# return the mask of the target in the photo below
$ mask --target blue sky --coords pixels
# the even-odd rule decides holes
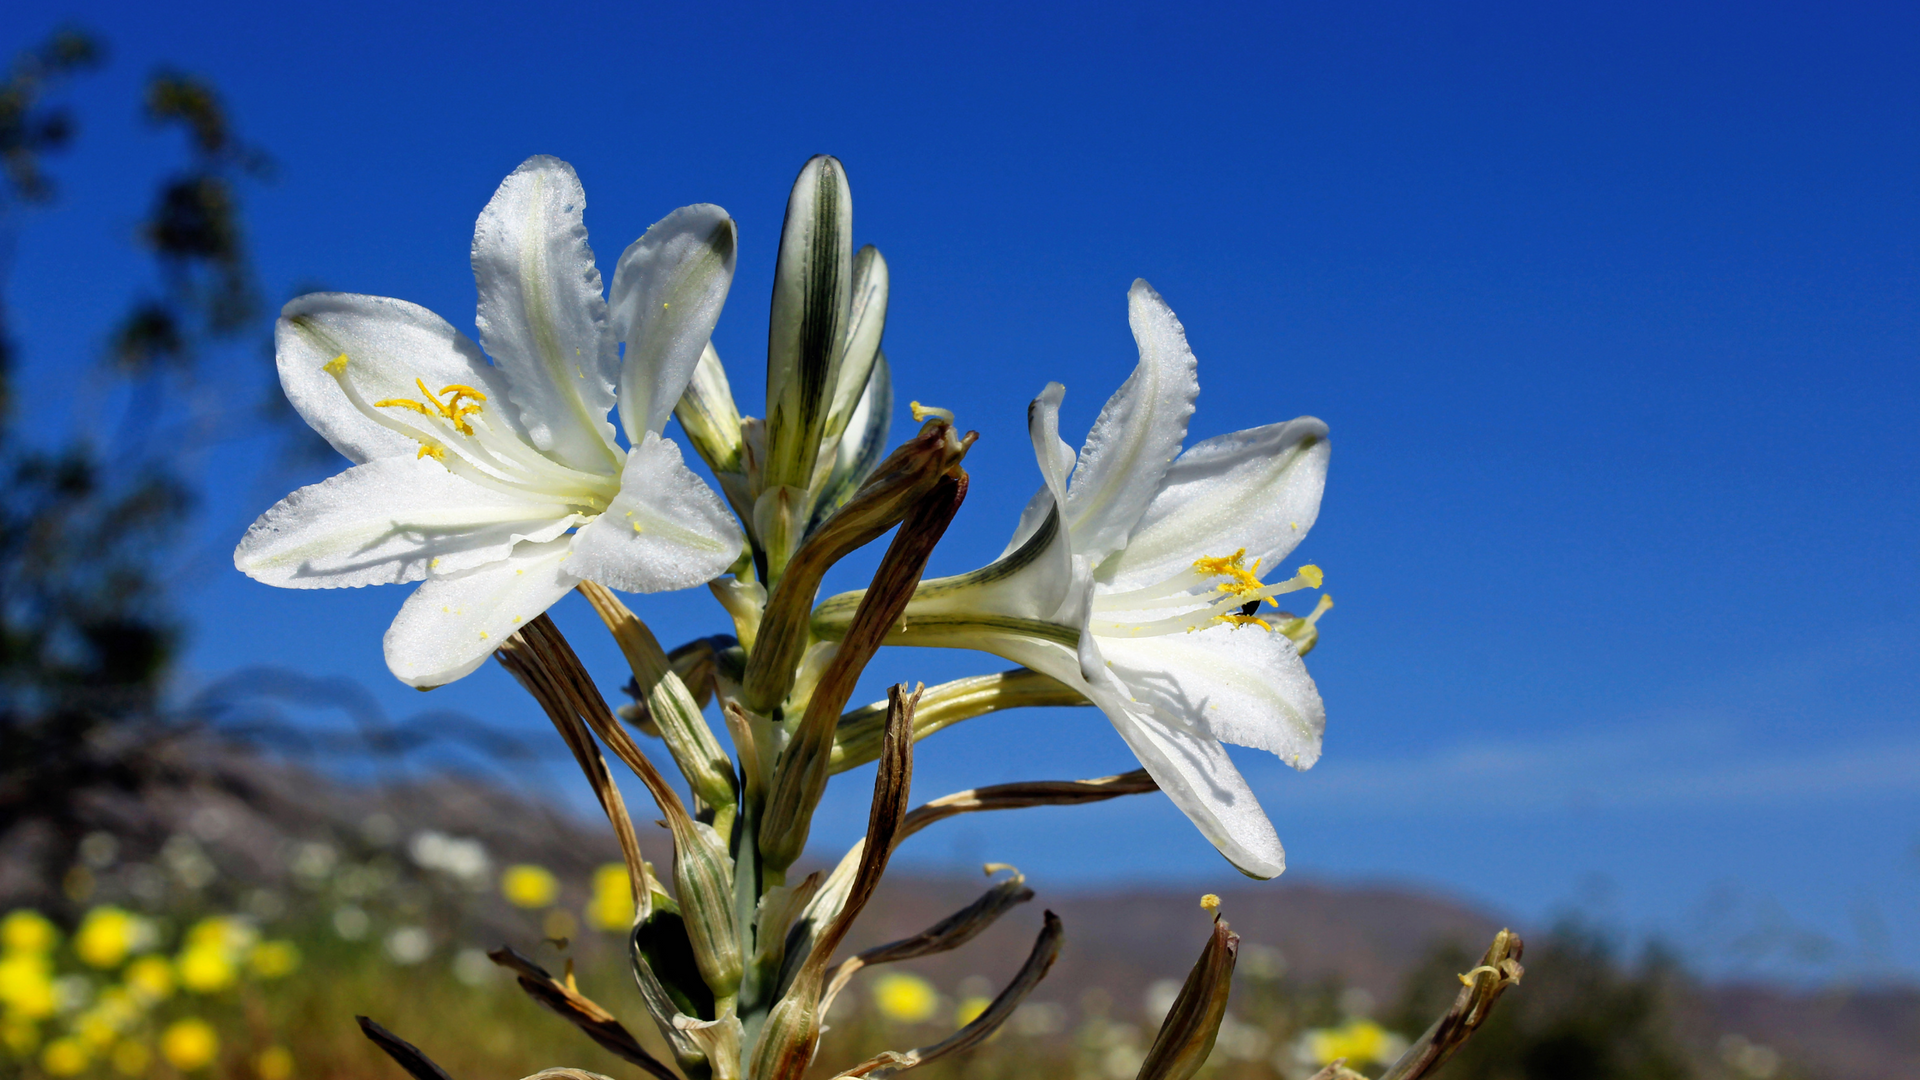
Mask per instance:
[[[1164,5],[760,8],[732,4],[426,8],[331,5],[83,4],[8,22],[0,47],[23,47],[69,16],[109,38],[113,64],[74,87],[81,139],[57,164],[63,200],[25,225],[9,287],[36,431],[90,423],[100,405],[78,372],[147,273],[127,237],[173,147],[134,119],[138,80],[162,61],[212,78],[279,176],[248,194],[250,238],[271,297],[307,284],[407,298],[472,326],[471,223],[501,177],[534,152],[561,155],[580,170],[602,267],[653,220],[690,201],[720,202],[741,223],[741,266],[716,339],[746,410],[760,413],[767,295],[786,186],[810,153],[838,154],[854,185],[856,242],[878,244],[893,270],[886,347],[905,397],[944,405],[979,432],[970,499],[933,570],[966,570],[997,553],[1037,478],[1023,428],[1025,403],[1050,379],[1069,387],[1062,427],[1076,439],[1133,363],[1124,292],[1135,275],[1151,280],[1187,324],[1204,388],[1189,440],[1308,413],[1331,424],[1334,455],[1322,518],[1299,556],[1322,565],[1338,605],[1310,662],[1330,709],[1325,759],[1306,775],[1242,755],[1302,878],[1413,881],[1491,906],[1527,926],[1574,907],[1627,931],[1668,935],[1711,971],[1854,979],[1920,972],[1920,531],[1919,16],[1899,5],[1506,5],[1172,8]],[[452,708],[539,736],[540,717],[496,669],[422,698],[385,675],[378,640],[403,591],[281,592],[240,579],[225,555],[245,524],[284,490],[258,440],[236,435],[193,464],[208,486],[196,548],[179,579],[195,625],[183,692],[241,666],[270,665],[362,682],[393,715]],[[901,857],[941,871],[988,859],[1018,862],[1042,890],[1124,880],[1230,885],[1231,872],[1163,801],[946,824]],[[983,718],[922,744],[916,788],[923,798],[979,783],[1098,774],[1128,767],[1126,751],[1091,709]],[[987,657],[887,651],[868,681],[947,678],[995,666]],[[722,628],[706,596],[688,592],[639,604],[669,642]],[[836,788],[815,837],[838,846],[864,823],[864,780]],[[267,368],[240,349],[215,363],[217,393],[250,404]],[[556,612],[614,687],[620,663],[571,601]]]

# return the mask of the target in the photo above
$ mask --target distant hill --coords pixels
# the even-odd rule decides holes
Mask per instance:
[[[85,826],[117,837],[114,863],[98,872],[104,893],[194,849],[218,872],[210,888],[230,897],[287,882],[302,851],[323,843],[341,857],[423,875],[416,842],[425,833],[477,843],[493,868],[520,861],[540,862],[567,881],[562,902],[578,908],[590,869],[619,856],[602,821],[582,821],[516,793],[466,779],[442,776],[369,788],[229,749],[185,745],[157,773],[175,778],[137,797],[115,790],[84,796]],[[1502,923],[1487,912],[1408,886],[1348,886],[1291,878],[1224,891],[1221,911],[1243,938],[1241,971],[1287,976],[1291,986],[1359,989],[1383,1007],[1399,999],[1409,974],[1440,946],[1454,943],[1476,955]],[[1061,914],[1067,938],[1060,960],[1031,1000],[1055,1005],[1069,1031],[1087,1004],[1137,1018],[1154,983],[1183,978],[1205,937],[1207,920],[1193,888],[1053,891],[1041,879],[1035,900],[1011,913],[965,948],[911,965],[944,993],[1003,984],[1026,954],[1045,908]],[[1702,1059],[1714,1060],[1731,1037],[1777,1049],[1787,1066],[1780,1076],[1907,1080],[1920,1076],[1920,988],[1793,990],[1770,985],[1689,985],[1676,1013],[1685,1037]],[[847,943],[852,950],[913,934],[969,902],[986,887],[985,879],[917,877],[890,874]],[[0,909],[24,902],[58,908],[72,887],[32,869],[52,838],[31,824],[0,835]],[[463,933],[486,945],[523,926],[484,882],[476,880]],[[642,827],[642,842],[663,866],[668,853],[654,829]],[[1529,981],[1551,979],[1551,970],[1530,956]],[[1516,926],[1537,943],[1547,928]]]
[[[1398,994],[1407,974],[1439,943],[1459,942],[1477,953],[1502,925],[1492,917],[1449,900],[1403,888],[1336,886],[1283,880],[1221,892],[1221,912],[1243,938],[1243,952],[1259,945],[1278,952],[1277,959],[1297,982],[1333,981],[1363,989],[1383,1003]],[[968,947],[925,962],[929,978],[957,980],[1022,958],[1044,907],[1060,913],[1066,928],[1066,944],[1045,991],[1068,1002],[1088,988],[1143,988],[1158,978],[1182,979],[1205,939],[1209,917],[1198,907],[1198,889],[1121,889],[1054,893],[1041,885],[1036,899]],[[908,935],[970,900],[985,887],[981,880],[912,878],[890,875],[855,932],[860,946]]]

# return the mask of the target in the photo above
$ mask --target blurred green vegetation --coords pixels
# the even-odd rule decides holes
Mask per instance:
[[[554,972],[576,975],[580,990],[620,1017],[656,1054],[666,1053],[639,1006],[622,947],[632,905],[617,863],[583,880],[564,880],[535,865],[494,866],[459,839],[418,832],[412,841],[351,851],[301,844],[284,881],[172,886],[144,901],[114,892],[65,925],[19,908],[0,921],[0,1078],[72,1076],[290,1078],[399,1077],[398,1068],[361,1035],[353,1017],[366,1014],[420,1048],[455,1077],[521,1077],[558,1064],[621,1077],[636,1071],[533,1002],[481,950],[510,944]],[[1525,981],[1442,1074],[1456,1079],[1577,1080],[1788,1077],[1775,1062],[1753,1070],[1703,1064],[1684,1047],[1674,1023],[1685,980],[1658,954],[1622,965],[1596,933],[1568,925],[1533,947]],[[1410,975],[1402,998],[1376,1018],[1366,997],[1332,982],[1296,983],[1277,967],[1243,964],[1215,1052],[1202,1075],[1227,1080],[1302,1080],[1335,1057],[1374,1077],[1448,1005],[1475,954],[1446,947]],[[1038,1001],[981,1048],[923,1068],[928,1080],[1012,1080],[1027,1077],[1126,1080],[1133,1075],[1158,1023],[1157,984],[1135,1008],[1139,988],[1093,989],[1069,1007]],[[835,1007],[815,1072],[822,1077],[881,1050],[931,1044],[975,1016],[997,989],[976,978],[943,987],[905,965],[863,973]],[[211,902],[218,896],[245,896],[235,910]],[[101,881],[134,881],[103,867]]]

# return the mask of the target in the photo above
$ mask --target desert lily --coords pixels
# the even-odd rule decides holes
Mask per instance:
[[[1280,846],[1219,742],[1251,742],[1304,767],[1318,754],[1321,707],[1298,656],[1314,642],[1314,621],[1261,610],[1281,593],[1320,582],[1312,567],[1271,585],[1261,581],[1313,523],[1326,461],[1324,426],[1305,419],[1181,448],[1195,392],[1194,362],[1177,320],[1143,283],[1131,301],[1143,358],[1077,457],[1056,436],[1061,389],[1049,386],[1029,415],[1046,482],[1001,560],[972,575],[921,583],[930,554],[956,516],[971,482],[962,464],[974,440],[940,410],[916,410],[919,430],[885,453],[892,388],[881,346],[888,273],[876,250],[852,248],[849,188],[839,162],[823,155],[805,165],[789,199],[772,294],[766,420],[742,416],[709,336],[733,273],[734,225],[717,207],[689,206],[656,225],[623,255],[606,301],[580,224],[584,196],[564,163],[536,157],[505,181],[476,229],[480,347],[428,312],[396,300],[326,294],[295,300],[278,327],[282,380],[297,409],[356,466],[275,506],[243,540],[235,560],[263,581],[299,587],[422,581],[386,638],[390,667],[423,688],[461,676],[492,654],[544,710],[595,792],[619,846],[636,913],[626,942],[640,1007],[659,1031],[669,1065],[608,1009],[510,946],[490,952],[529,995],[656,1080],[804,1080],[836,995],[869,968],[961,947],[1034,896],[1017,870],[919,934],[837,958],[899,845],[954,815],[1090,803],[1165,789],[1239,866],[1264,876],[1279,872]],[[909,808],[916,742],[929,733],[989,710],[1091,701],[1105,710],[1148,768],[1116,776],[1003,784],[955,792]],[[1202,1067],[1225,1013],[1235,939],[1219,922],[1139,1076],[1181,1080]],[[1026,960],[986,1009],[938,1041],[850,1065],[840,1077],[896,1075],[988,1040],[1046,975],[1065,940],[1062,920],[1045,912]],[[926,688],[893,687],[886,702],[846,711],[867,663],[888,640],[987,649],[1029,666]],[[868,761],[876,764],[867,830],[831,870],[789,876],[815,842],[810,823],[832,776]],[[669,651],[617,594],[707,583],[734,626]],[[617,712],[545,609],[570,589],[582,593],[630,665],[632,703]],[[845,556],[892,533],[866,591],[815,607],[822,580]],[[613,756],[645,787],[672,858],[650,863],[607,758]],[[445,1077],[425,1051],[363,1017],[363,1031],[416,1077]],[[715,475],[739,526],[663,435],[668,414]],[[1483,964],[1463,1015],[1471,1022],[1519,969]],[[581,1070],[551,1069],[540,1080],[598,1080]],[[730,752],[703,710],[712,702],[724,721]],[[654,762],[657,739],[685,786]],[[1430,1038],[1431,1062],[1457,1038]]]
[[[1140,355],[1137,368],[1106,404],[1078,456],[1057,435],[1062,386],[1051,383],[1029,407],[1029,427],[1045,484],[1029,503],[1004,554],[982,570],[923,582],[888,642],[970,648],[1006,657],[1065,685],[1099,706],[1161,788],[1235,866],[1253,877],[1270,878],[1284,870],[1284,853],[1272,826],[1222,745],[1225,741],[1270,751],[1297,769],[1308,769],[1319,756],[1325,709],[1300,657],[1328,600],[1302,618],[1276,612],[1278,595],[1322,584],[1320,570],[1309,565],[1273,584],[1262,581],[1303,539],[1316,518],[1328,461],[1327,428],[1317,419],[1303,418],[1212,438],[1181,452],[1197,389],[1196,363],[1179,320],[1150,285],[1137,280],[1129,293],[1129,314]],[[860,595],[834,597],[816,609],[813,628],[824,638],[838,637]]]
[[[585,580],[640,593],[689,587],[717,577],[741,555],[743,537],[712,490],[688,469],[664,429],[705,348],[731,282],[736,248],[734,222],[716,205],[685,206],[653,226],[621,255],[608,301],[583,228],[584,192],[571,167],[552,157],[534,157],[508,176],[479,217],[471,254],[479,302],[480,347],[432,312],[397,299],[335,293],[307,294],[286,305],[275,331],[281,385],[297,411],[355,466],[294,493],[260,517],[234,552],[237,568],[269,584],[300,589],[420,582],[385,636],[385,658],[397,678],[424,689],[471,673],[512,633]],[[607,416],[617,408],[628,442],[623,446]]]

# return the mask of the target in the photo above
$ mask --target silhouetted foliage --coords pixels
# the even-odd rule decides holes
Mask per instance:
[[[31,820],[49,827],[58,841],[43,853],[56,876],[84,828],[80,808],[90,789],[136,790],[152,778],[142,749],[170,733],[160,694],[181,632],[168,610],[165,566],[193,500],[189,485],[177,470],[179,440],[140,438],[174,403],[152,377],[164,370],[186,379],[201,345],[259,332],[260,305],[241,226],[237,183],[265,172],[265,157],[236,139],[216,93],[204,81],[162,70],[148,81],[143,110],[152,123],[185,131],[189,153],[186,167],[161,180],[137,238],[154,256],[160,289],[135,303],[110,336],[109,370],[138,381],[139,406],[104,448],[79,437],[53,451],[25,443],[10,414],[0,413],[0,837]],[[95,37],[65,29],[16,60],[0,97],[0,154],[6,161],[6,209],[49,202],[56,192],[42,156],[69,143],[76,125],[68,110],[45,100],[59,78],[99,63],[105,52]],[[18,215],[4,220],[10,238]],[[0,401],[8,371],[0,367]]]
[[[140,231],[140,239],[156,256],[165,290],[164,298],[138,303],[113,334],[113,358],[136,374],[163,363],[180,368],[191,361],[196,339],[228,339],[253,328],[262,310],[244,239],[237,188],[240,178],[266,175],[270,167],[266,155],[236,139],[215,89],[200,79],[176,72],[160,71],[148,83],[144,108],[148,121],[160,127],[179,127],[186,134],[190,160],[185,168],[161,182]]]
[[[43,97],[67,76],[100,65],[105,53],[97,39],[77,29],[62,29],[40,46],[16,57],[0,90],[0,160],[4,161],[8,183],[7,196],[25,201],[43,202],[54,196],[55,184],[42,167],[41,155],[65,146],[75,133],[75,121],[67,107],[46,104]]]
[[[69,75],[99,65],[105,52],[95,38],[70,28],[55,33],[46,43],[15,58],[0,89],[0,161],[4,167],[6,183],[0,186],[0,286],[4,286],[6,265],[11,255],[11,230],[18,203],[45,203],[53,197],[57,186],[44,169],[43,155],[68,145],[77,127],[69,108],[47,102],[45,97]],[[8,387],[15,357],[4,295],[0,295],[0,424],[12,405]]]

